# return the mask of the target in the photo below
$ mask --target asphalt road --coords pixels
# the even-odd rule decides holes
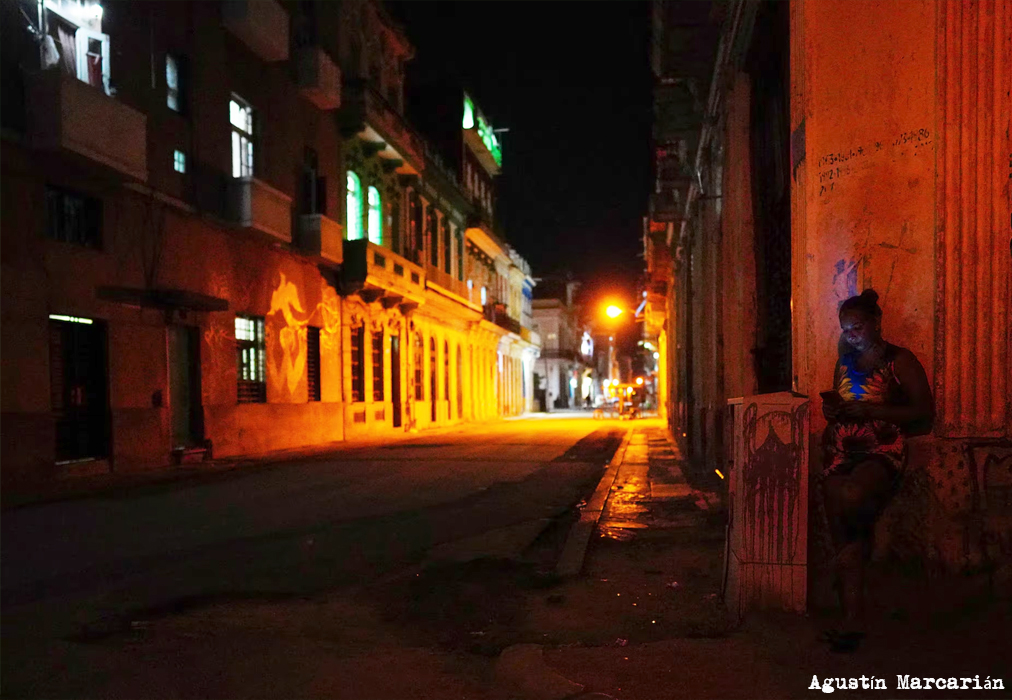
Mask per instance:
[[[256,467],[224,478],[198,479],[141,490],[12,509],[2,514],[2,579],[4,672],[23,655],[6,653],[16,648],[43,650],[46,639],[82,639],[114,629],[145,613],[230,597],[299,595],[367,582],[383,574],[440,557],[511,556],[527,545],[545,524],[591,492],[625,430],[617,423],[570,417],[515,420],[415,438],[385,446],[350,446],[333,454]]]

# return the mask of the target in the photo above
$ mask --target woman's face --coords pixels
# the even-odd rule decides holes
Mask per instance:
[[[865,352],[878,342],[881,337],[880,321],[871,315],[859,310],[851,309],[840,313],[840,323],[845,341],[859,352]]]

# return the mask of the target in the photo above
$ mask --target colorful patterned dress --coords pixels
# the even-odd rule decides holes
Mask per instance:
[[[891,468],[895,475],[899,475],[905,463],[906,451],[903,434],[899,426],[885,421],[872,419],[830,422],[824,436],[824,445],[826,452],[825,473],[845,473],[857,464],[870,458],[879,458]],[[878,404],[896,403],[901,389],[893,368],[897,347],[888,345],[881,365],[865,372],[857,368],[858,353],[849,353],[841,356],[836,379],[836,389],[845,401],[865,401]]]

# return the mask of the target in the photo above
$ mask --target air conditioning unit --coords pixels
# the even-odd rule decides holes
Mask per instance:
[[[728,399],[728,517],[723,592],[725,603],[732,618],[739,620],[750,609],[777,609],[803,613],[806,607],[808,567],[807,552],[808,528],[809,401],[806,397],[787,392]]]

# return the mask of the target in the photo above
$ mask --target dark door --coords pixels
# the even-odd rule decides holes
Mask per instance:
[[[172,448],[195,446],[203,442],[203,418],[201,400],[199,349],[199,333],[197,328],[188,326],[170,326],[169,331],[169,385],[172,434]]]
[[[50,320],[50,347],[51,399],[55,422],[55,453],[57,463],[108,457],[109,448],[109,432],[110,426],[107,390],[106,331],[103,323],[89,319],[78,319],[74,321]]]
[[[392,423],[393,427],[401,427],[402,423],[401,390],[401,376],[400,339],[399,335],[391,336],[391,365]]]

